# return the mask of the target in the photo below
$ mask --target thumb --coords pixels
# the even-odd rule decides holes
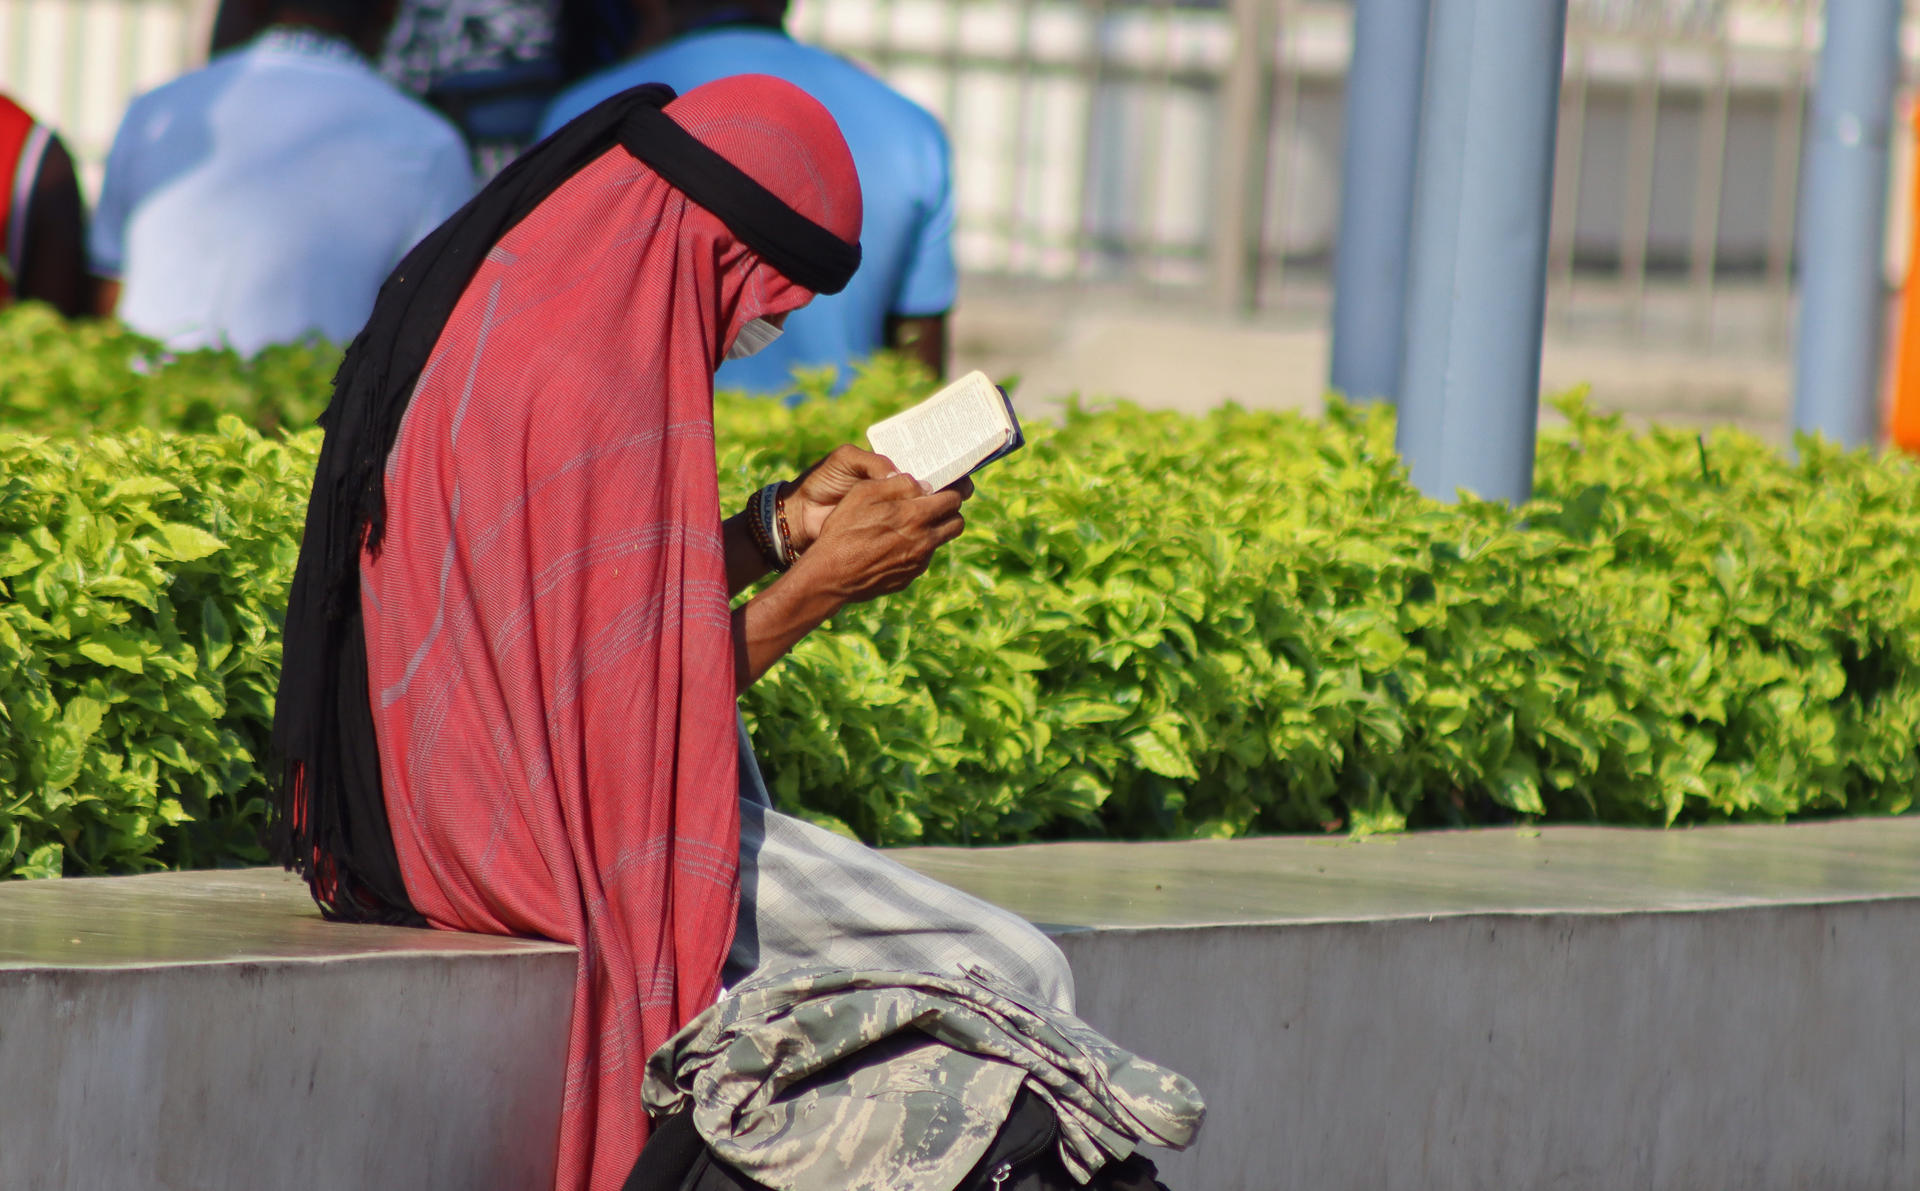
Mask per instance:
[[[881,500],[905,500],[917,498],[923,495],[923,488],[919,481],[907,473],[895,471],[881,478],[861,481],[854,489],[872,499]]]

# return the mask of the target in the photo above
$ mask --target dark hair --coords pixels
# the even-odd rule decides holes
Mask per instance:
[[[738,9],[747,11],[755,20],[777,22],[782,19],[790,5],[790,0],[668,0],[670,8],[677,14],[701,15],[715,10]]]
[[[355,38],[376,33],[384,33],[398,11],[394,0],[270,0],[269,7],[275,20],[296,23],[312,23]]]

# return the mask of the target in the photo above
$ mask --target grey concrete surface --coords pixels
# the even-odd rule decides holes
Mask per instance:
[[[1287,837],[1150,844],[1080,842],[999,848],[918,848],[891,853],[912,867],[1063,932],[1096,930],[1423,920],[1462,914],[1611,914],[1920,898],[1920,817],[1664,831],[1597,827],[1498,828],[1370,837]]]
[[[545,942],[425,930],[399,930],[325,922],[297,878],[280,870],[263,868],[162,874],[106,879],[0,882],[0,972],[44,967],[148,967],[175,964],[337,960],[373,956],[532,956],[560,953],[571,957],[571,948]]]
[[[1426,920],[1092,932],[1062,938],[1079,980],[1082,1015],[1141,1054],[1176,1065],[1210,1096],[1209,1116],[1198,1145],[1161,1163],[1167,1184],[1182,1191],[1879,1191],[1920,1186],[1920,1117],[1911,1098],[1920,1015],[1920,903],[1909,900],[1650,914],[1467,915]]]
[[[1192,1077],[1210,1098],[1209,1122],[1191,1152],[1155,1156],[1178,1191],[1744,1191],[1920,1187],[1920,1047],[1920,819],[1895,819],[1663,832],[1574,827],[1425,834],[1354,841],[1294,838],[1150,845],[1066,844],[987,850],[925,849],[899,853],[912,866],[1050,924],[1076,971],[1082,1016],[1117,1040]]]
[[[0,884],[0,1187],[10,1191],[254,1191],[265,1188],[419,1191],[523,1191],[551,1178],[575,960],[571,947],[396,928],[341,927],[321,921],[301,886],[284,872],[259,871]]]
[[[1195,1078],[1212,1103],[1206,1131],[1188,1154],[1157,1156],[1176,1191],[1759,1189],[1920,1187],[1920,1108],[1912,1105],[1920,1006],[1920,818],[1658,832],[1588,828],[1501,829],[1395,837],[898,850],[900,860],[1047,924],[1074,963],[1084,1017],[1122,1043]],[[261,870],[0,886],[0,1188],[537,1188],[552,1151],[574,958],[553,944],[322,923],[293,877]]]

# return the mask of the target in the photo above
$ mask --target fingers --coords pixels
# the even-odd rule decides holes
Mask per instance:
[[[860,481],[854,484],[826,518],[819,531],[820,535],[879,532],[890,526],[896,530],[923,528],[951,511],[948,501],[935,502],[924,496],[918,482],[903,472],[881,479]]]
[[[954,489],[949,488],[937,491],[919,498],[919,513],[929,521],[935,521],[957,514],[965,498]]]
[[[922,489],[918,481],[908,474],[900,472],[892,472],[882,477],[862,482],[861,486],[871,499],[890,500],[913,500],[922,497]]]
[[[812,470],[829,470],[838,477],[850,480],[883,479],[899,471],[885,456],[845,443],[833,451]]]
[[[801,558],[811,574],[823,567],[830,583],[849,601],[861,601],[904,589],[926,571],[935,552],[964,532],[965,522],[959,512],[966,496],[957,487],[928,494],[911,475],[891,474],[884,478],[858,481],[826,519],[812,550]]]
[[[808,473],[808,478],[841,486],[848,495],[858,486],[875,484],[882,485],[865,493],[866,499],[908,499],[918,496],[941,499],[940,512],[950,511],[948,501],[953,509],[974,495],[975,487],[970,478],[964,477],[942,490],[932,491],[906,473],[897,471],[885,456],[850,446],[842,446]],[[813,486],[802,480],[802,490]]]

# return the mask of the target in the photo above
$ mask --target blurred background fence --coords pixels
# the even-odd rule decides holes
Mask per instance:
[[[1338,214],[1344,75],[1350,52],[1351,8],[1318,0],[799,0],[796,31],[867,62],[947,120],[961,168],[962,265],[972,274],[1208,289],[1217,301],[1262,309],[1325,308]],[[1551,239],[1550,317],[1557,330],[1786,350],[1802,131],[1821,30],[1819,5],[1801,0],[1573,0],[1570,13]],[[1905,204],[1894,202],[1890,260],[1904,258]]]
[[[83,183],[90,198],[97,194],[101,169],[124,108],[132,97],[203,61],[216,0],[0,0],[0,88],[60,132],[82,166]]]
[[[945,120],[955,149],[961,267],[970,277],[1203,298],[1219,309],[1316,316],[1326,308],[1338,210],[1344,74],[1350,48],[1351,8],[1331,0],[796,0],[791,25],[797,35],[866,63]],[[1572,0],[1561,110],[1551,246],[1549,327],[1558,334],[1784,354],[1790,341],[1794,228],[1804,118],[1820,37],[1820,6],[1810,0]],[[199,60],[212,0],[0,0],[0,85],[67,133],[92,191],[125,100]],[[1889,273],[1906,254],[1906,202],[1890,202]],[[1911,136],[1896,133],[1895,194],[1907,192]]]

